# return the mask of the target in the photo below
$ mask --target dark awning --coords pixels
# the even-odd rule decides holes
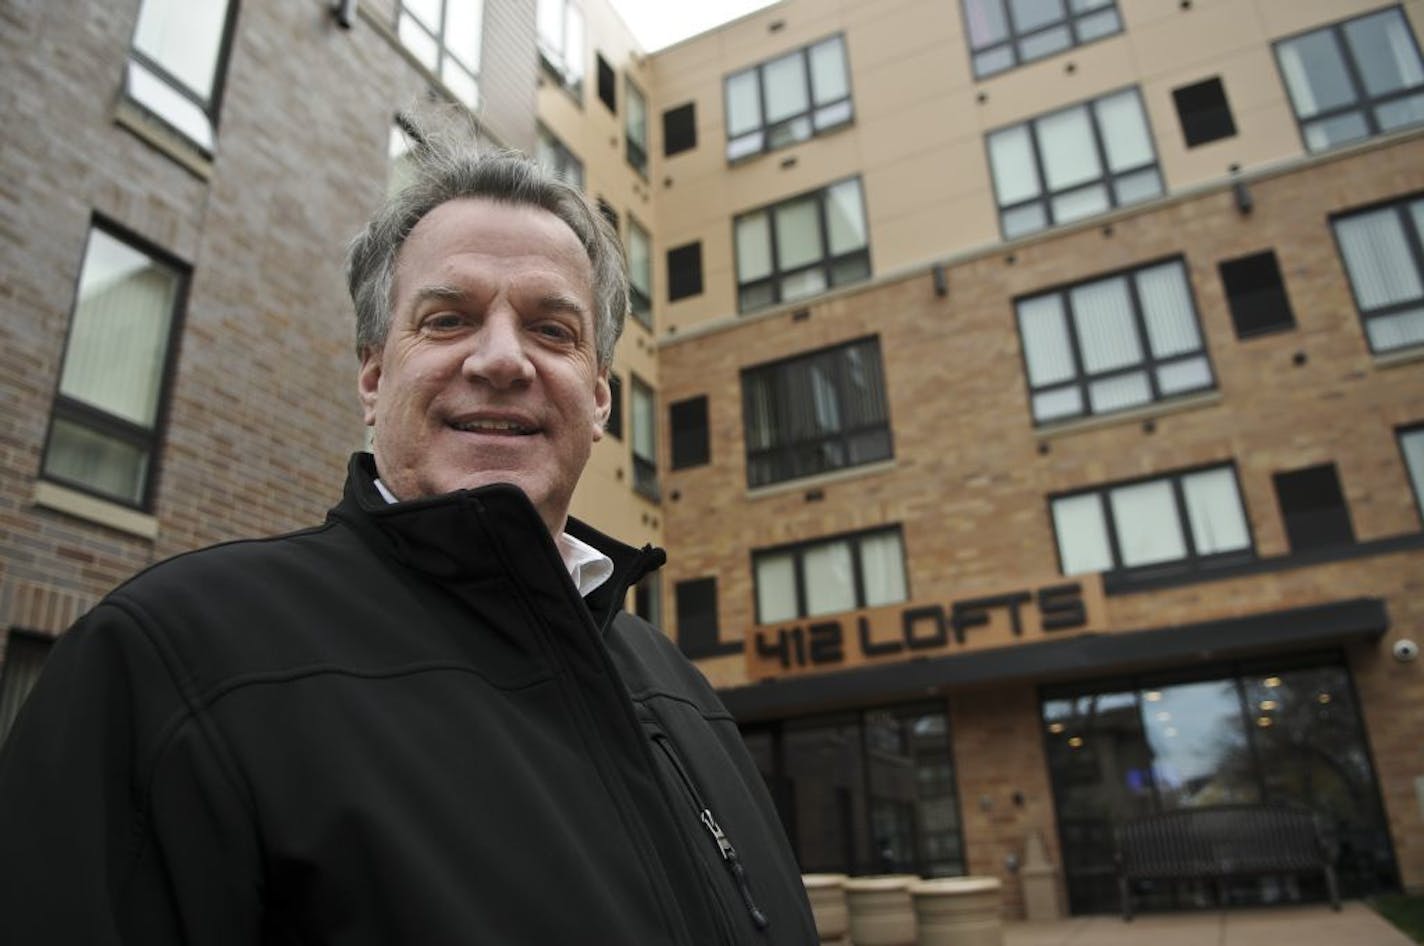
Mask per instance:
[[[1274,652],[1337,645],[1353,639],[1377,639],[1389,627],[1385,601],[1375,598],[1358,599],[1209,621],[1128,632],[1090,633],[1068,638],[752,684],[718,692],[727,707],[740,722],[783,716],[814,709],[859,705],[941,691],[951,687],[1021,679],[1060,679]]]

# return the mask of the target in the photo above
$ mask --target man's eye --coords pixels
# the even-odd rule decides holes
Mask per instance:
[[[535,328],[535,332],[554,341],[572,341],[575,337],[574,332],[568,327],[560,323],[554,322],[552,323],[540,323]]]
[[[423,330],[431,332],[447,332],[457,330],[466,324],[464,317],[456,313],[438,313],[426,318],[422,324]]]

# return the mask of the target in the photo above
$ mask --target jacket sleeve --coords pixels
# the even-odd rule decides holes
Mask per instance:
[[[121,944],[212,946],[260,941],[260,863],[250,814],[215,735],[206,729],[175,674],[175,663],[128,610],[105,602],[58,640],[0,755],[0,943],[66,946]]]

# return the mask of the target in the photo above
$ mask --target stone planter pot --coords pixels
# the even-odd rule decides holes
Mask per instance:
[[[880,876],[850,878],[844,883],[849,914],[849,929],[851,941],[855,946],[913,946],[916,942],[916,922],[910,887],[920,879],[914,875],[884,875]]]
[[[1003,931],[1000,913],[1001,887],[999,879],[988,877],[935,878],[917,883],[910,888],[918,931],[918,946],[1003,946]]]
[[[844,885],[848,877],[844,874],[811,874],[802,876],[813,913],[819,941],[822,946],[848,946],[849,915]]]

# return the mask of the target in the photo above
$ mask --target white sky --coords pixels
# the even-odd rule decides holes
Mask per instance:
[[[610,0],[645,51],[654,51],[768,5],[775,0]]]

